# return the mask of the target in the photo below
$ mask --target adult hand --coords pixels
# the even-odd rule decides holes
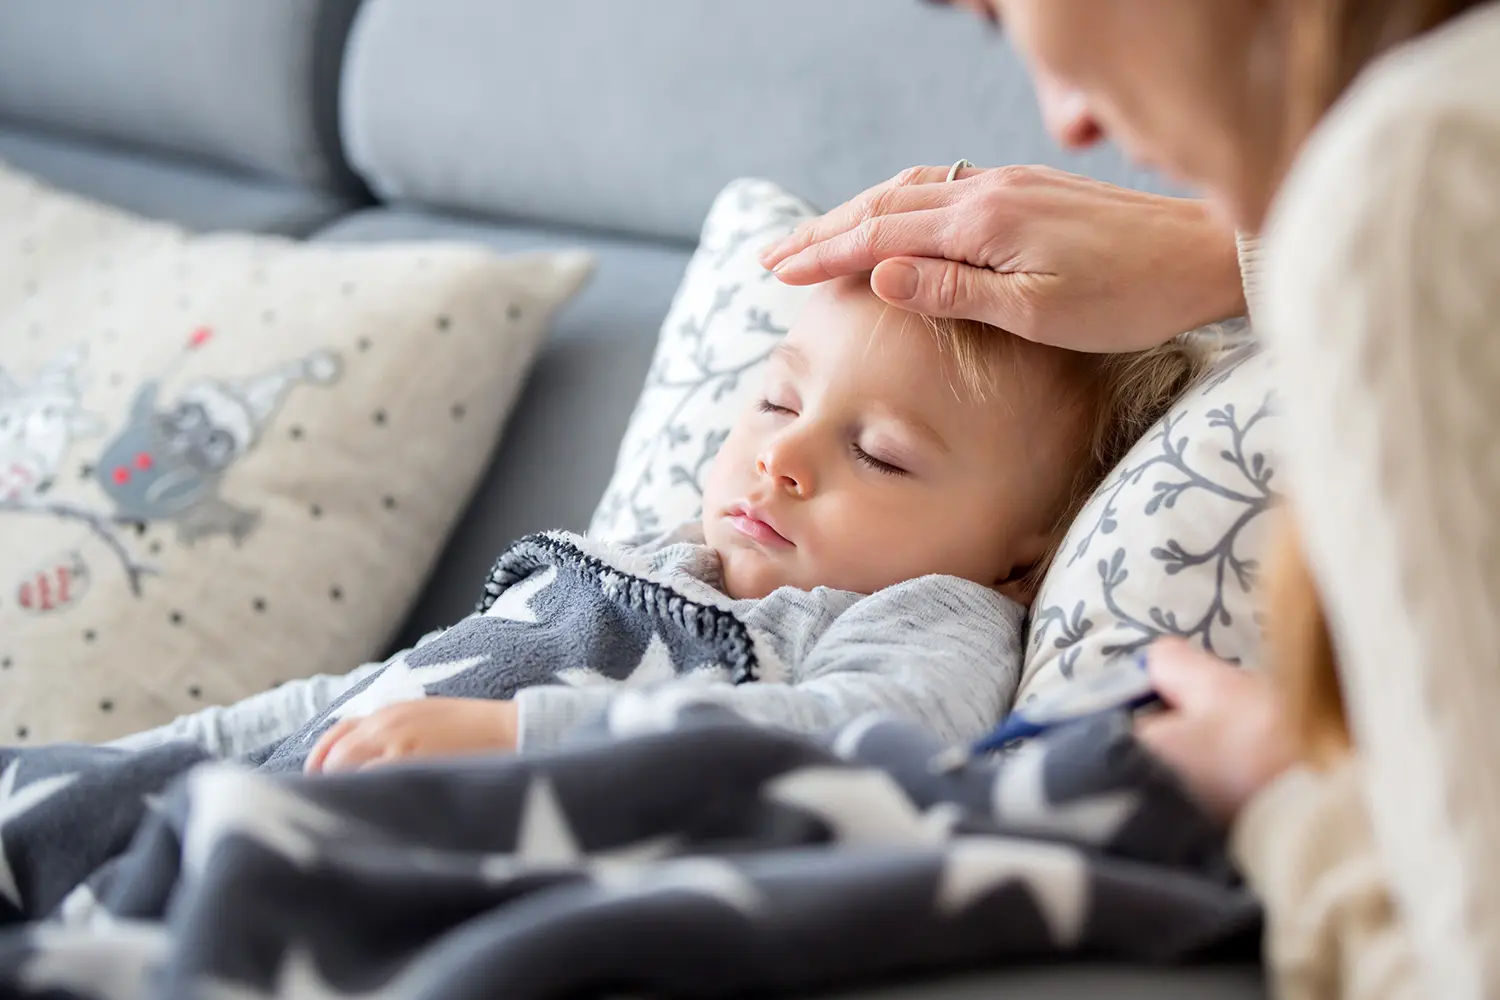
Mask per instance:
[[[1167,708],[1162,712],[1144,717],[1136,724],[1137,735],[1150,749],[1177,772],[1194,795],[1219,820],[1228,823],[1254,794],[1296,762],[1292,741],[1284,726],[1278,701],[1267,677],[1227,664],[1185,641],[1173,639],[1156,642],[1149,650],[1149,673]]]
[[[517,714],[514,702],[456,698],[427,698],[389,706],[363,718],[342,720],[324,733],[305,762],[306,773],[356,770],[420,756],[451,756],[484,752],[515,751],[517,740]]]
[[[1243,314],[1245,306],[1233,232],[1203,201],[1146,194],[1045,167],[966,168],[953,183],[945,183],[947,167],[915,167],[847,202],[763,251],[760,261],[788,284],[805,285],[870,270],[873,292],[893,306],[923,314],[980,320],[1036,341],[1078,350],[1108,352],[1144,349],[1206,323]]]

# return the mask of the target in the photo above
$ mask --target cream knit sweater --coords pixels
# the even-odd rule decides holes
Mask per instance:
[[[1258,326],[1277,354],[1287,422],[1286,467],[1309,555],[1337,632],[1345,690],[1361,761],[1330,775],[1291,774],[1250,805],[1235,834],[1241,858],[1267,902],[1272,971],[1284,997],[1426,997],[1453,1000],[1500,998],[1500,4],[1492,3],[1382,61],[1369,72],[1319,129],[1290,176],[1267,227],[1260,285],[1250,289]]]

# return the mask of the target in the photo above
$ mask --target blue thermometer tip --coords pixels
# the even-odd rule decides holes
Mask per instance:
[[[953,771],[975,757],[996,751],[1012,743],[1091,716],[1118,710],[1135,710],[1158,701],[1158,696],[1148,677],[1146,655],[1142,652],[1116,659],[1092,676],[1068,684],[1056,691],[1017,708],[994,730],[967,748],[954,748],[934,758],[931,766],[938,771]]]

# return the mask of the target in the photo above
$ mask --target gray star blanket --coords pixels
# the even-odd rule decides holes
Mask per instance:
[[[1220,834],[1135,740],[1123,715],[1082,722],[999,757],[947,771],[931,765],[943,747],[911,726],[867,718],[815,739],[751,725],[720,707],[625,696],[595,731],[550,754],[430,762],[317,778],[204,760],[198,748],[175,743],[138,753],[84,746],[0,750],[0,997],[107,1000],[217,998],[566,998],[602,995],[701,997],[802,990],[936,971],[1077,956],[1161,962],[1253,953],[1259,912],[1228,865]]]
[[[624,682],[640,669],[655,677],[664,665],[670,674],[692,673],[740,684],[758,679],[762,660],[776,657],[730,610],[688,599],[667,584],[628,573],[587,551],[565,533],[531,535],[513,544],[497,561],[475,614],[399,656],[337,700],[298,733],[252,755],[251,762],[267,770],[299,772],[321,733],[339,719],[364,717],[387,705],[422,697],[509,699],[524,688],[562,682],[577,684]]]

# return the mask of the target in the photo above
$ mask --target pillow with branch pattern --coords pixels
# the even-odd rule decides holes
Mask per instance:
[[[1235,663],[1253,658],[1260,639],[1257,586],[1260,555],[1272,520],[1264,515],[1278,501],[1274,444],[1276,420],[1269,358],[1248,338],[1221,353],[1207,374],[1127,455],[1097,491],[1071,527],[1033,607],[1021,693],[1022,700],[1095,671],[1116,656],[1131,654],[1161,636],[1182,636]]]
[[[1085,674],[1117,655],[1133,652],[1160,635],[1181,635],[1235,661],[1251,654],[1260,635],[1255,606],[1256,560],[1269,519],[1261,516],[1274,503],[1270,373],[1241,323],[1217,324],[1194,333],[1221,350],[1211,370],[1133,450],[1100,488],[1069,531],[1033,609],[1022,697]],[[669,528],[700,516],[703,475],[741,409],[756,395],[760,370],[811,291],[783,286],[760,267],[756,251],[817,211],[766,180],[732,182],[716,199],[662,331],[640,400],[624,437],[611,482],[591,522],[591,535],[616,540]]]
[[[820,214],[814,208],[766,180],[736,180],[717,196],[703,227],[699,243],[663,325],[643,390],[624,436],[613,475],[592,520],[589,535],[615,540],[672,528],[700,516],[703,476],[740,412],[760,389],[760,371],[812,290],[785,286],[758,264],[757,251],[769,241],[789,233],[800,221]]]

